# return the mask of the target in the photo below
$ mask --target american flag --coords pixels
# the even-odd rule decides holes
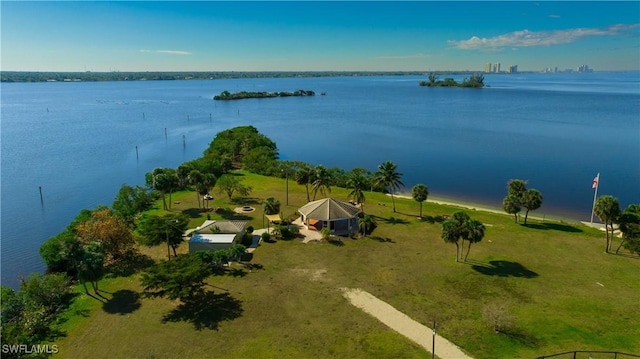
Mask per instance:
[[[596,177],[593,180],[592,189],[596,189],[598,187],[599,179],[599,172]]]

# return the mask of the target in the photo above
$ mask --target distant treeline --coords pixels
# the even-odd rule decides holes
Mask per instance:
[[[293,92],[251,92],[243,91],[235,93],[231,93],[228,91],[224,91],[217,95],[212,98],[215,100],[233,100],[255,98],[268,98],[279,97],[302,96],[314,96],[315,92],[311,90],[297,90]]]
[[[1,71],[0,76],[0,82],[62,82],[85,81],[133,81],[156,80],[227,79],[256,78],[334,77],[369,76],[408,76],[425,75],[425,72],[415,71],[342,71],[274,72],[237,72],[233,71],[225,72],[33,72]],[[472,74],[476,72],[466,72],[444,71],[437,74]]]

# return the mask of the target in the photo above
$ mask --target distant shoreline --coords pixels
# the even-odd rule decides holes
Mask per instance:
[[[406,76],[427,76],[429,72],[441,75],[474,75],[479,71],[452,71],[326,71],[248,71],[244,72],[228,71],[156,71],[120,72],[116,71],[108,72],[67,72],[45,71],[0,71],[0,82],[88,82],[111,81],[148,81],[171,80],[204,80],[258,78],[308,78],[331,77]],[[528,73],[541,73],[538,71],[522,71],[513,74],[505,73],[499,73],[491,75],[514,75]]]

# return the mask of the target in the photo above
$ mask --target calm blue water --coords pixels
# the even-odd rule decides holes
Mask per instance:
[[[45,270],[38,253],[40,244],[63,229],[81,209],[111,204],[121,184],[144,184],[144,174],[156,167],[175,167],[185,161],[199,157],[217,132],[234,126],[252,124],[278,144],[282,159],[294,159],[333,167],[374,169],[386,159],[396,162],[408,188],[419,182],[428,185],[432,196],[466,200],[499,207],[509,178],[528,179],[529,187],[539,189],[545,197],[543,207],[536,213],[588,220],[593,197],[591,182],[597,172],[602,173],[599,193],[616,195],[623,206],[640,200],[640,73],[596,73],[592,74],[543,74],[487,75],[484,82],[491,86],[483,90],[417,87],[420,77],[354,77],[326,78],[74,83],[1,83],[1,251],[2,285],[16,286],[18,275]],[[215,102],[211,98],[222,91],[289,91],[308,88],[327,96]],[[40,200],[39,185],[43,192],[43,205]]]

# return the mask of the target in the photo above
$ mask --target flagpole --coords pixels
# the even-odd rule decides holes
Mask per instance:
[[[594,180],[594,183],[595,187],[593,203],[592,207],[591,218],[590,223],[593,224],[594,211],[595,207],[596,199],[598,190],[599,182],[599,174],[600,176],[599,172]]]

